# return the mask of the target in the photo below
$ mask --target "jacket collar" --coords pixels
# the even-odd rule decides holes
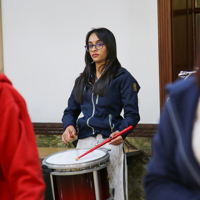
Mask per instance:
[[[166,89],[169,96],[170,101],[175,114],[176,119],[180,122],[178,122],[180,129],[186,130],[188,124],[193,125],[197,105],[199,97],[199,89],[196,83],[196,79],[194,76],[184,80],[182,80],[168,86],[167,87]]]
[[[121,67],[118,71],[116,75],[114,76],[117,77],[121,75],[121,74],[125,73],[126,69]]]

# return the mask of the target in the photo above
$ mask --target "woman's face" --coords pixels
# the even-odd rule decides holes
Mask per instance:
[[[106,63],[107,53],[107,49],[105,44],[103,44],[103,42],[99,40],[99,39],[95,33],[92,33],[89,38],[88,41],[89,48],[89,52],[91,57],[97,65],[98,62],[98,64],[102,64]],[[96,47],[94,46],[91,45],[96,45]]]

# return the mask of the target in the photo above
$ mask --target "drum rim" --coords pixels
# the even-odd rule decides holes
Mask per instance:
[[[86,169],[79,171],[54,171],[50,173],[55,176],[60,176],[73,175],[77,175],[84,174],[100,170],[107,167],[110,163],[110,161],[107,162],[99,166],[94,168]]]
[[[72,169],[70,170],[79,169],[84,168],[96,165],[103,163],[106,163],[110,161],[110,156],[108,152],[104,150],[100,149],[97,149],[106,153],[105,154],[105,155],[100,158],[95,159],[91,161],[81,163],[73,164],[53,164],[46,161],[48,158],[57,154],[63,153],[67,151],[82,150],[90,150],[87,148],[83,148],[85,149],[70,149],[54,153],[46,157],[42,162],[42,164],[47,166],[48,168],[53,169],[67,170]]]

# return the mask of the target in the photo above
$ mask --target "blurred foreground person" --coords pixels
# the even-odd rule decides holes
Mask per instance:
[[[153,150],[152,155],[153,154],[148,167],[146,176],[144,180],[145,185],[146,199],[149,200],[200,200],[200,97],[199,99],[200,91],[200,71],[197,71],[196,75],[193,75],[184,80],[178,81],[172,84],[167,87],[168,99],[164,107],[157,133],[154,138],[152,150]],[[198,60],[198,67],[200,62]]]
[[[21,96],[13,87],[11,83],[4,74],[0,74],[0,200],[44,200],[44,195],[45,185],[43,179],[39,158],[36,145],[35,136],[33,129],[32,124],[29,117],[24,99]]]

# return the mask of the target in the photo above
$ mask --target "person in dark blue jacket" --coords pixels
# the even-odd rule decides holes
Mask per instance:
[[[147,172],[144,181],[145,191],[147,200],[200,200],[200,128],[200,103],[199,99],[200,91],[200,70],[196,74],[184,80],[177,81],[173,84],[167,86],[167,92],[169,97],[166,102],[160,120],[157,133],[153,139],[152,157],[148,165]]]
[[[76,135],[78,131],[78,148],[85,148],[85,144],[90,140],[88,148],[94,147],[93,141],[101,134],[102,139],[115,136],[115,134],[131,125],[135,127],[140,119],[138,107],[138,98],[137,96],[140,86],[130,73],[124,68],[122,68],[120,63],[117,58],[116,41],[112,32],[105,28],[100,28],[96,29],[92,29],[86,36],[86,46],[85,61],[86,65],[84,70],[76,80],[74,87],[68,102],[68,107],[64,110],[64,114],[62,120],[65,131],[62,136],[62,141],[66,143],[74,139],[70,137],[70,134]],[[115,148],[121,148],[123,153],[123,141],[130,131],[118,137],[110,142],[111,146],[115,146]],[[121,116],[122,109],[124,109],[124,117]],[[119,195],[118,199],[123,200],[124,198]],[[83,117],[78,118],[82,111]],[[112,163],[112,155],[111,157],[111,165]],[[120,157],[120,153],[117,157]],[[117,190],[115,186],[115,192]]]

